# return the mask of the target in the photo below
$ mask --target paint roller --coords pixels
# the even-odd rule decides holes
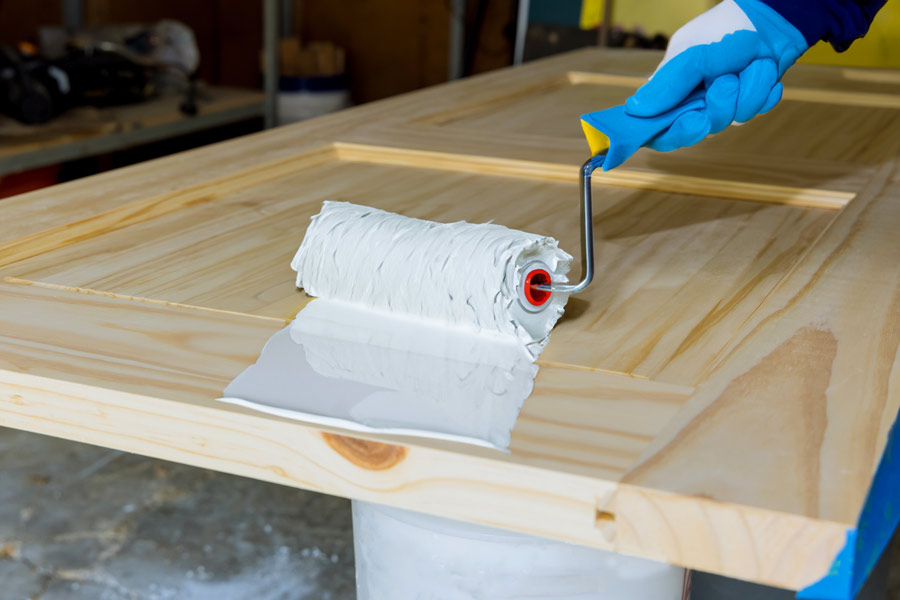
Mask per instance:
[[[358,430],[433,437],[506,449],[522,403],[530,395],[538,368],[534,361],[563,310],[565,295],[529,296],[526,287],[540,273],[564,282],[571,257],[557,247],[556,240],[492,224],[438,223],[414,219],[372,208],[340,202],[325,202],[310,224],[292,265],[298,272],[297,284],[316,298],[266,344],[257,362],[232,381],[224,392],[224,401],[302,420]]]
[[[301,245],[292,262],[292,268],[297,271],[297,285],[314,297],[365,306],[370,309],[474,330],[487,335],[516,336],[534,360],[545,344],[551,329],[562,313],[568,294],[541,289],[546,285],[564,285],[572,257],[560,249],[555,239],[514,230],[493,223],[475,224],[466,222],[440,223],[411,218],[356,204],[327,201],[312,219]]]
[[[224,401],[290,417],[357,430],[422,435],[506,449],[520,408],[532,389],[537,367],[534,362],[563,310],[568,294],[542,291],[539,286],[545,283],[564,284],[572,257],[560,249],[555,239],[514,230],[495,224],[435,223],[348,203],[327,201],[312,219],[291,265],[297,272],[297,285],[316,298],[298,314],[295,320],[267,343],[256,363],[236,378],[224,392]]]
[[[569,296],[587,289],[594,276],[592,196],[591,177],[596,168],[613,169],[670,127],[686,112],[705,110],[703,94],[694,94],[669,112],[650,118],[631,117],[622,106],[582,115],[581,121],[592,155],[580,168],[582,277],[573,284],[566,277],[572,257],[559,249],[555,239],[508,229],[499,225],[461,222],[446,224],[414,219],[348,203],[325,202],[320,213],[315,216],[291,265],[298,272],[297,285],[314,296],[363,304],[379,309],[504,334],[513,334],[523,341],[534,359],[541,351]]]

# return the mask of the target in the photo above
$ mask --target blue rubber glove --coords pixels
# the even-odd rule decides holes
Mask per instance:
[[[626,101],[625,110],[628,115],[641,118],[657,117],[675,109],[696,91],[701,90],[705,97],[705,109],[686,112],[678,117],[670,127],[645,145],[660,151],[668,151],[695,144],[710,134],[720,132],[733,122],[742,123],[773,108],[782,98],[781,76],[809,47],[803,35],[777,12],[759,0],[724,0],[720,4],[686,24],[673,35],[664,59],[651,79]]]
[[[597,165],[607,171],[621,164],[643,146],[648,145],[662,133],[672,134],[675,123],[690,124],[694,118],[690,114],[704,111],[706,106],[704,93],[699,89],[676,107],[655,117],[634,117],[627,114],[624,106],[619,106],[581,116],[582,124]]]

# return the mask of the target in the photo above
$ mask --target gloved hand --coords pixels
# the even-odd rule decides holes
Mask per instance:
[[[774,10],[759,0],[725,0],[680,28],[672,37],[664,58],[651,79],[626,101],[625,114],[635,117],[658,117],[673,110],[688,99],[705,98],[705,108],[683,111],[667,129],[644,144],[659,151],[668,151],[695,144],[710,134],[720,132],[733,122],[742,123],[773,108],[780,101],[783,89],[780,80],[786,71],[809,47],[801,32]]]

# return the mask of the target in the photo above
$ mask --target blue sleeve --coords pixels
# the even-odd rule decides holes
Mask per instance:
[[[821,40],[829,42],[838,51],[845,51],[854,40],[865,35],[879,10],[887,0],[761,0],[775,10],[798,29],[804,36],[810,46]]]

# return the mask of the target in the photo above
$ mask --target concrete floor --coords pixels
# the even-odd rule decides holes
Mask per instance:
[[[347,500],[56,439],[0,428],[0,599],[83,600],[350,600],[355,598],[351,517]]]
[[[314,600],[351,600],[355,599],[353,546],[350,506],[347,500],[0,427],[0,600]],[[695,573],[693,600],[788,600],[792,593]],[[900,560],[891,565],[888,600],[900,600]],[[886,598],[881,592],[866,598]]]

